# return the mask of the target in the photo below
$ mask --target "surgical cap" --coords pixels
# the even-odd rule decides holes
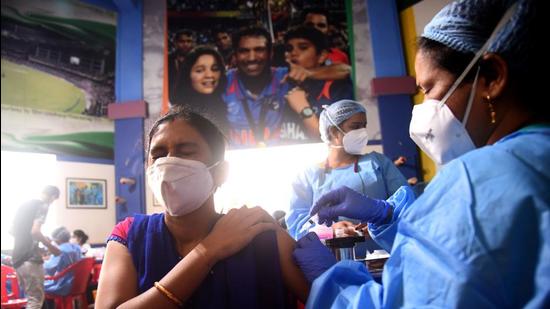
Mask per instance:
[[[320,135],[322,140],[326,143],[329,143],[329,128],[335,124],[339,126],[343,122],[348,119],[355,114],[360,113],[366,113],[365,107],[358,102],[350,100],[340,100],[330,105],[323,110],[320,115],[319,124]],[[329,115],[332,122],[328,119]]]
[[[52,239],[56,241],[56,243],[64,243],[69,241],[71,236],[70,232],[64,227],[59,227],[52,232]]]
[[[485,43],[508,8],[516,1],[512,0],[464,0],[451,3],[442,9],[425,27],[422,37],[436,41],[460,52],[467,53],[476,53]],[[535,1],[525,0],[518,0],[519,4],[508,23],[501,29],[489,46],[488,51],[501,54],[508,61],[509,65],[520,67],[526,63],[530,54],[532,54],[533,44],[528,41],[532,39],[532,33],[536,31],[531,23],[535,10],[533,6]]]

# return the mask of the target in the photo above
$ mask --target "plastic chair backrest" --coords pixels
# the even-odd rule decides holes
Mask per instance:
[[[89,257],[91,258],[84,258],[71,266],[73,267],[74,277],[70,294],[68,295],[77,295],[85,293],[89,282],[92,269],[95,262],[95,258]]]
[[[102,265],[102,263],[98,263],[96,262],[93,267],[92,270],[92,276],[91,283],[94,284],[98,284],[99,277]]]
[[[1,266],[1,302],[4,303],[11,299],[18,299],[20,296],[18,282],[15,270],[11,267],[3,264]],[[8,293],[7,288],[7,282],[9,279],[11,282],[11,291],[12,292]]]
[[[69,273],[73,273],[73,280],[70,293],[66,296],[75,295],[79,295],[85,293],[90,279],[90,275],[96,258],[91,257],[87,257],[82,259],[66,268],[66,269],[52,277],[47,277],[47,279],[56,280],[65,276],[69,274]]]
[[[1,288],[1,302],[3,303],[7,301],[8,299],[8,292],[6,287],[7,281],[7,270],[5,269],[5,265],[1,265],[1,282],[0,280]]]

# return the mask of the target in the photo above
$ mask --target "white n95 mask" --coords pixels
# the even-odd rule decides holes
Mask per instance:
[[[367,148],[368,138],[367,129],[363,128],[350,131],[346,133],[337,126],[335,127],[344,134],[343,141],[343,146],[337,145],[330,145],[331,148],[344,148],[345,152],[349,154],[356,155],[364,155],[368,152]]]
[[[368,139],[367,128],[362,128],[360,129],[352,130],[344,134],[343,141],[343,147],[345,151],[349,154],[358,155],[363,155],[368,152],[367,147]]]
[[[476,148],[465,128],[465,122],[464,124],[457,120],[447,105],[437,100],[427,100],[424,103],[414,106],[409,130],[411,139],[439,166],[443,165],[469,151]],[[465,115],[464,120],[468,119]]]
[[[364,155],[368,152],[367,148],[368,140],[368,136],[367,129],[363,128],[352,130],[346,133],[335,123],[329,113],[327,113],[327,119],[344,135],[342,143],[343,143],[343,146],[335,145],[330,145],[330,147],[335,148],[344,148],[345,152],[349,154],[356,155]]]
[[[155,197],[166,209],[169,214],[173,216],[180,216],[188,214],[201,207],[206,200],[212,195],[215,190],[214,182],[209,169],[220,163],[218,162],[209,167],[199,161],[178,158],[176,157],[164,157],[156,160],[147,170],[147,177],[148,183]]]

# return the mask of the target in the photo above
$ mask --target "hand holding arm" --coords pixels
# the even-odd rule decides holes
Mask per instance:
[[[370,222],[379,224],[391,217],[392,212],[392,208],[391,204],[383,200],[372,199],[357,192],[345,186],[344,186],[327,193],[320,197],[313,207],[310,213],[312,215],[318,213],[319,221],[320,224],[324,223],[330,225],[341,216],[360,220],[363,222]]]
[[[318,237],[314,232],[310,232],[303,237],[297,242],[293,255],[296,262],[310,283],[312,282],[324,272],[338,262],[334,256],[326,246],[321,243]]]
[[[322,80],[338,80],[345,79],[349,77],[351,73],[351,66],[344,64],[334,64],[326,66],[321,66],[316,68],[308,69],[293,63],[287,60],[287,62],[289,65],[289,71],[287,75],[283,78],[282,82],[284,82],[288,79],[293,80],[299,84],[307,79]]]
[[[334,64],[326,66],[321,66],[310,70],[310,74],[308,76],[309,79],[322,80],[340,80],[345,79],[349,77],[351,73],[351,66],[344,64],[340,63],[338,64]]]
[[[201,242],[207,250],[206,254],[212,257],[212,262],[216,262],[234,254],[251,242],[256,236],[262,232],[269,230],[276,230],[278,226],[277,222],[264,210],[257,206],[252,208],[243,207],[239,209],[232,209],[216,223],[211,233]]]

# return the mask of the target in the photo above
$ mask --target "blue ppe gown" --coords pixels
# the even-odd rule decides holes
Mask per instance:
[[[296,240],[307,234],[307,230],[301,232],[302,228],[309,218],[309,212],[315,202],[324,194],[345,185],[354,190],[371,198],[378,199],[386,199],[402,186],[407,185],[407,181],[401,173],[395,166],[385,155],[376,152],[372,152],[360,157],[358,163],[358,172],[355,172],[355,164],[339,168],[325,170],[324,163],[309,167],[300,173],[293,183],[292,186],[290,209],[286,219],[289,234]]]
[[[391,256],[385,266],[381,285],[373,281],[365,266],[357,262],[341,261],[315,280],[307,304],[307,308],[382,308],[415,307],[508,308],[512,307],[541,308],[550,307],[550,126],[529,126],[501,139],[498,143],[472,151],[454,160],[443,168],[414,203],[396,208],[392,223],[382,226],[370,226],[371,235],[385,248],[391,247]]]

